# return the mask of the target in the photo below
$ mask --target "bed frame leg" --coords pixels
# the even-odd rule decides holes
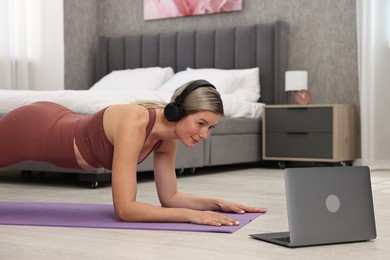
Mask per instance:
[[[100,182],[110,182],[111,180],[111,173],[79,173],[79,181],[82,182],[86,182],[90,184],[90,187],[94,189],[98,187]]]

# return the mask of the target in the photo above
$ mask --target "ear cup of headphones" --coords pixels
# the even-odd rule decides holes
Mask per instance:
[[[184,112],[181,106],[174,103],[168,103],[164,109],[164,115],[167,120],[171,122],[176,122],[180,120],[184,115]]]
[[[182,106],[182,102],[183,103],[186,96],[190,93],[196,89],[200,87],[211,87],[215,89],[215,86],[214,86],[209,82],[205,80],[195,80],[184,89],[181,94],[176,97],[174,102],[168,103],[164,109],[164,115],[167,120],[171,122],[175,122],[178,121],[184,116],[185,112]]]

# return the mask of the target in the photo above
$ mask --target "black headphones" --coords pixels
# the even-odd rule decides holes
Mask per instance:
[[[200,87],[211,87],[215,89],[216,89],[214,85],[213,85],[209,82],[205,80],[196,80],[191,83],[183,90],[181,94],[176,97],[174,101],[166,105],[164,109],[164,115],[167,120],[171,122],[175,122],[180,120],[185,114],[185,112],[183,108],[182,109],[182,104],[186,96],[191,92]]]

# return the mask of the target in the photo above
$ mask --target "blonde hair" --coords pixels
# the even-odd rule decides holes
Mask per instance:
[[[215,88],[211,87],[207,87],[203,86],[196,89],[189,93],[184,99],[181,105],[184,111],[185,115],[203,111],[210,111],[224,116],[224,112],[223,105],[221,97],[219,93]],[[146,100],[142,100],[132,103],[143,106],[147,108],[159,109],[163,109],[168,103],[158,101]],[[177,96],[181,94],[186,87],[194,81],[191,81],[184,84],[180,87],[175,90],[173,95],[171,98],[171,102],[174,102]]]
[[[197,88],[186,95],[181,105],[184,111],[185,115],[203,111],[210,111],[224,116],[223,102],[219,93],[216,89],[212,87],[203,86]],[[194,81],[186,83],[177,89],[175,91],[171,99],[171,102],[174,102],[177,96],[181,94],[186,87]]]
[[[165,102],[156,101],[150,100],[140,100],[142,101],[138,101],[131,103],[133,104],[140,105],[146,108],[159,109],[163,109],[168,104]]]

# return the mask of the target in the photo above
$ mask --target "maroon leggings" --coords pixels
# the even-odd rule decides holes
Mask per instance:
[[[38,102],[21,107],[9,112],[0,118],[0,168],[23,161],[28,160],[41,161],[48,162],[60,167],[75,169],[80,169],[75,156],[73,145],[74,133],[77,122],[83,117],[60,105],[49,102]]]

